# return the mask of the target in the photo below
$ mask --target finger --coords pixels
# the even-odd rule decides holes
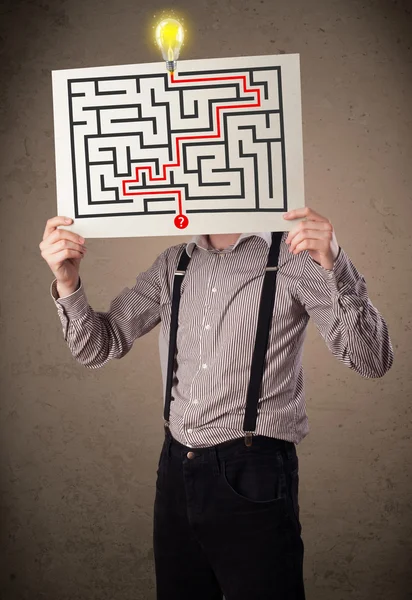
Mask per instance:
[[[322,254],[328,252],[330,248],[330,241],[322,237],[320,238],[306,238],[302,240],[295,244],[293,248],[290,249],[291,252],[296,255],[305,250],[316,250]]]
[[[306,217],[313,220],[318,221],[329,221],[327,219],[309,207],[306,206],[302,208],[291,210],[284,214],[284,218],[288,220]]]
[[[302,243],[306,240],[320,240],[327,248],[330,246],[330,242],[332,238],[331,232],[327,231],[315,230],[310,231],[302,231],[297,234],[294,238],[290,245],[289,251],[293,253],[297,246]]]
[[[52,218],[47,221],[43,236],[43,240],[44,240],[60,225],[67,225],[72,224],[73,220],[72,218],[61,216],[57,216]]]
[[[42,243],[43,247],[47,245],[47,246],[52,245],[57,241],[66,239],[79,244],[85,244],[85,239],[74,232],[72,232],[62,229],[55,229]]]
[[[79,259],[83,258],[85,254],[75,249],[66,248],[51,255],[47,256],[48,260],[47,261],[50,266],[55,266],[62,263],[66,260],[72,258]]]
[[[291,243],[296,235],[301,232],[304,231],[308,232],[308,234],[312,231],[317,230],[332,231],[333,228],[331,223],[328,221],[301,221],[295,228],[290,231],[285,241],[287,244]]]
[[[83,253],[87,250],[85,246],[64,239],[60,240],[44,249],[43,251],[43,255],[45,254],[48,256],[55,254],[65,249],[71,249],[79,251]]]
[[[86,247],[81,244],[76,243],[68,240],[61,240],[50,246],[50,254],[53,254],[65,249],[70,248],[68,249],[73,249],[79,251],[83,253],[86,252]]]

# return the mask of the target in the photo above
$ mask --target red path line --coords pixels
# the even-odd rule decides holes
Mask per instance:
[[[135,174],[135,179],[126,180],[122,180],[123,196],[142,195],[165,195],[176,194],[178,198],[178,207],[179,211],[178,216],[183,216],[182,203],[182,191],[174,189],[170,190],[148,191],[142,191],[126,192],[126,183],[139,183],[139,171],[148,171],[150,182],[166,181],[166,169],[173,167],[180,166],[181,162],[180,142],[187,140],[204,139],[213,139],[221,137],[221,126],[220,113],[225,110],[244,108],[261,107],[261,92],[260,88],[248,89],[245,75],[239,76],[219,77],[180,79],[176,79],[173,72],[171,75],[171,83],[192,83],[214,81],[242,80],[244,93],[257,93],[257,102],[249,104],[237,105],[226,105],[216,107],[217,134],[176,137],[176,162],[173,163],[163,164],[163,173],[160,177],[153,176],[153,165],[141,166],[136,167]]]

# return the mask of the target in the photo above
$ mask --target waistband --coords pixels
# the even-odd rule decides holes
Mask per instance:
[[[192,452],[197,455],[210,453],[210,452],[222,455],[238,450],[245,449],[248,447],[263,451],[273,451],[280,450],[286,452],[287,454],[295,452],[295,444],[287,440],[258,435],[252,435],[251,442],[245,443],[245,436],[220,443],[216,445],[207,447],[193,448],[182,444],[173,437],[168,427],[165,427],[165,438],[169,445],[170,450],[179,453],[185,453]]]

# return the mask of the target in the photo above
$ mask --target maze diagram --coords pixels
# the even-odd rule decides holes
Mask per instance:
[[[64,161],[65,178],[69,177],[73,194],[73,215],[76,220],[128,217],[164,216],[179,230],[186,229],[194,215],[220,214],[220,218],[237,213],[257,214],[282,213],[289,210],[287,160],[284,115],[283,66],[268,64],[240,67],[182,70],[171,75],[164,67],[157,72],[98,74],[99,69],[70,70],[65,81],[68,129],[67,149]],[[55,98],[55,124],[59,110]],[[57,166],[63,160],[56,150]]]

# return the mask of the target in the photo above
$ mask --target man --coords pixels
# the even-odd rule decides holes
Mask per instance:
[[[165,395],[165,437],[158,468],[154,514],[154,545],[158,600],[222,600],[304,600],[303,547],[299,517],[297,444],[308,434],[302,365],[302,347],[308,321],[311,316],[331,352],[347,366],[367,378],[382,377],[393,364],[393,350],[385,321],[369,299],[365,281],[337,242],[332,223],[308,207],[285,214],[286,219],[305,217],[291,232],[197,236],[187,245],[181,244],[165,250],[148,270],[138,276],[134,288],[125,288],[112,302],[108,312],[94,312],[87,301],[78,268],[84,253],[84,240],[72,232],[56,229],[65,222],[61,216],[48,221],[40,248],[55,276],[51,290],[63,327],[65,339],[74,357],[88,368],[99,368],[111,359],[124,357],[136,340],[161,322],[160,349]]]

